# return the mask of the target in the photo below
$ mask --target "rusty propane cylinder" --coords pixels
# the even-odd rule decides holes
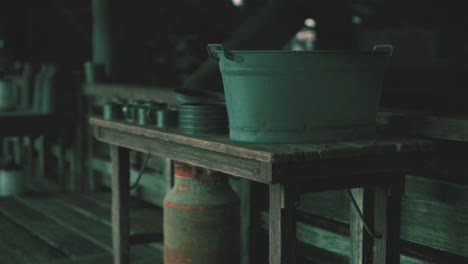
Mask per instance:
[[[164,200],[164,264],[209,264],[213,263],[240,264],[240,200],[229,184],[227,175],[221,173],[180,162],[174,161],[175,177],[174,187],[167,194]]]

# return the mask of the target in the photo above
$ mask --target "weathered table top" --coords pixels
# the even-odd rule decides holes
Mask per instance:
[[[30,111],[11,111],[7,112],[0,112],[0,137],[11,136],[38,135],[46,133],[53,133],[58,131],[70,122],[65,122],[72,117],[71,116],[38,113]]]
[[[94,128],[94,135],[98,140],[115,145],[167,158],[186,162],[211,169],[217,170],[237,176],[266,183],[294,180],[314,179],[336,175],[366,173],[381,171],[397,171],[408,167],[410,158],[416,153],[420,154],[432,150],[433,145],[430,140],[402,137],[385,137],[368,140],[359,140],[322,143],[292,144],[261,144],[230,141],[228,135],[220,135],[192,136],[180,134],[177,130],[159,129],[149,126],[141,126],[125,122],[104,120],[99,118],[90,118],[90,123]]]

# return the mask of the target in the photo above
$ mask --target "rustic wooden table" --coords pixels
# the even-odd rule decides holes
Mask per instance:
[[[414,168],[418,157],[431,150],[433,146],[430,140],[411,138],[391,138],[385,137],[372,140],[360,140],[326,143],[304,144],[258,144],[229,141],[228,136],[189,136],[180,134],[175,130],[162,130],[147,126],[138,126],[124,122],[103,120],[98,118],[91,118],[89,123],[93,126],[95,138],[111,145],[113,204],[112,209],[114,252],[114,264],[129,264],[129,247],[130,243],[128,214],[129,186],[129,150],[135,150],[219,171],[269,185],[270,198],[269,239],[270,264],[295,263],[296,223],[294,215],[296,202],[300,194],[311,192],[366,187],[356,198],[358,203],[365,209],[364,216],[379,237],[371,240],[365,232],[361,220],[356,216],[350,219],[350,232],[353,245],[351,255],[351,263],[399,264],[399,245],[401,196],[404,190],[404,181],[405,173]]]

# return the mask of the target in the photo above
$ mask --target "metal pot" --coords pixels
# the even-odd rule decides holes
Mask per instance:
[[[230,139],[238,141],[270,143],[290,143],[319,142],[374,137],[376,128],[376,115],[380,99],[386,63],[393,49],[391,45],[376,45],[373,51],[265,51],[256,50],[238,51],[226,51],[221,44],[209,44],[209,55],[219,62],[225,93],[229,119]]]
[[[0,111],[5,111],[14,110],[16,105],[15,103],[15,99],[13,87],[11,81],[4,80],[0,80]]]

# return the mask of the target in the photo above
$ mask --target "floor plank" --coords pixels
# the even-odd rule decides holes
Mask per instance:
[[[112,263],[112,242],[110,200],[110,192],[105,193],[82,194],[72,193],[49,193],[45,194],[33,193],[16,198],[0,199],[0,263],[37,264],[55,263],[53,264]],[[153,232],[162,232],[162,209],[132,198],[131,206],[132,233]],[[132,263],[141,264],[162,263],[162,243],[154,243],[150,245],[135,245],[131,247],[131,257]],[[7,238],[17,236],[19,240],[12,240]],[[34,248],[42,252],[32,254]],[[18,251],[10,251],[13,246]]]
[[[61,250],[68,256],[73,257],[91,255],[102,253],[103,248],[91,242],[38,211],[32,209],[13,199],[2,199],[0,202],[0,213],[6,217],[24,228],[50,245]]]
[[[57,260],[62,260],[66,258],[66,255],[54,248],[48,245],[19,226],[13,223],[4,217],[0,216],[0,263],[19,264],[33,264],[43,262],[45,263]]]

